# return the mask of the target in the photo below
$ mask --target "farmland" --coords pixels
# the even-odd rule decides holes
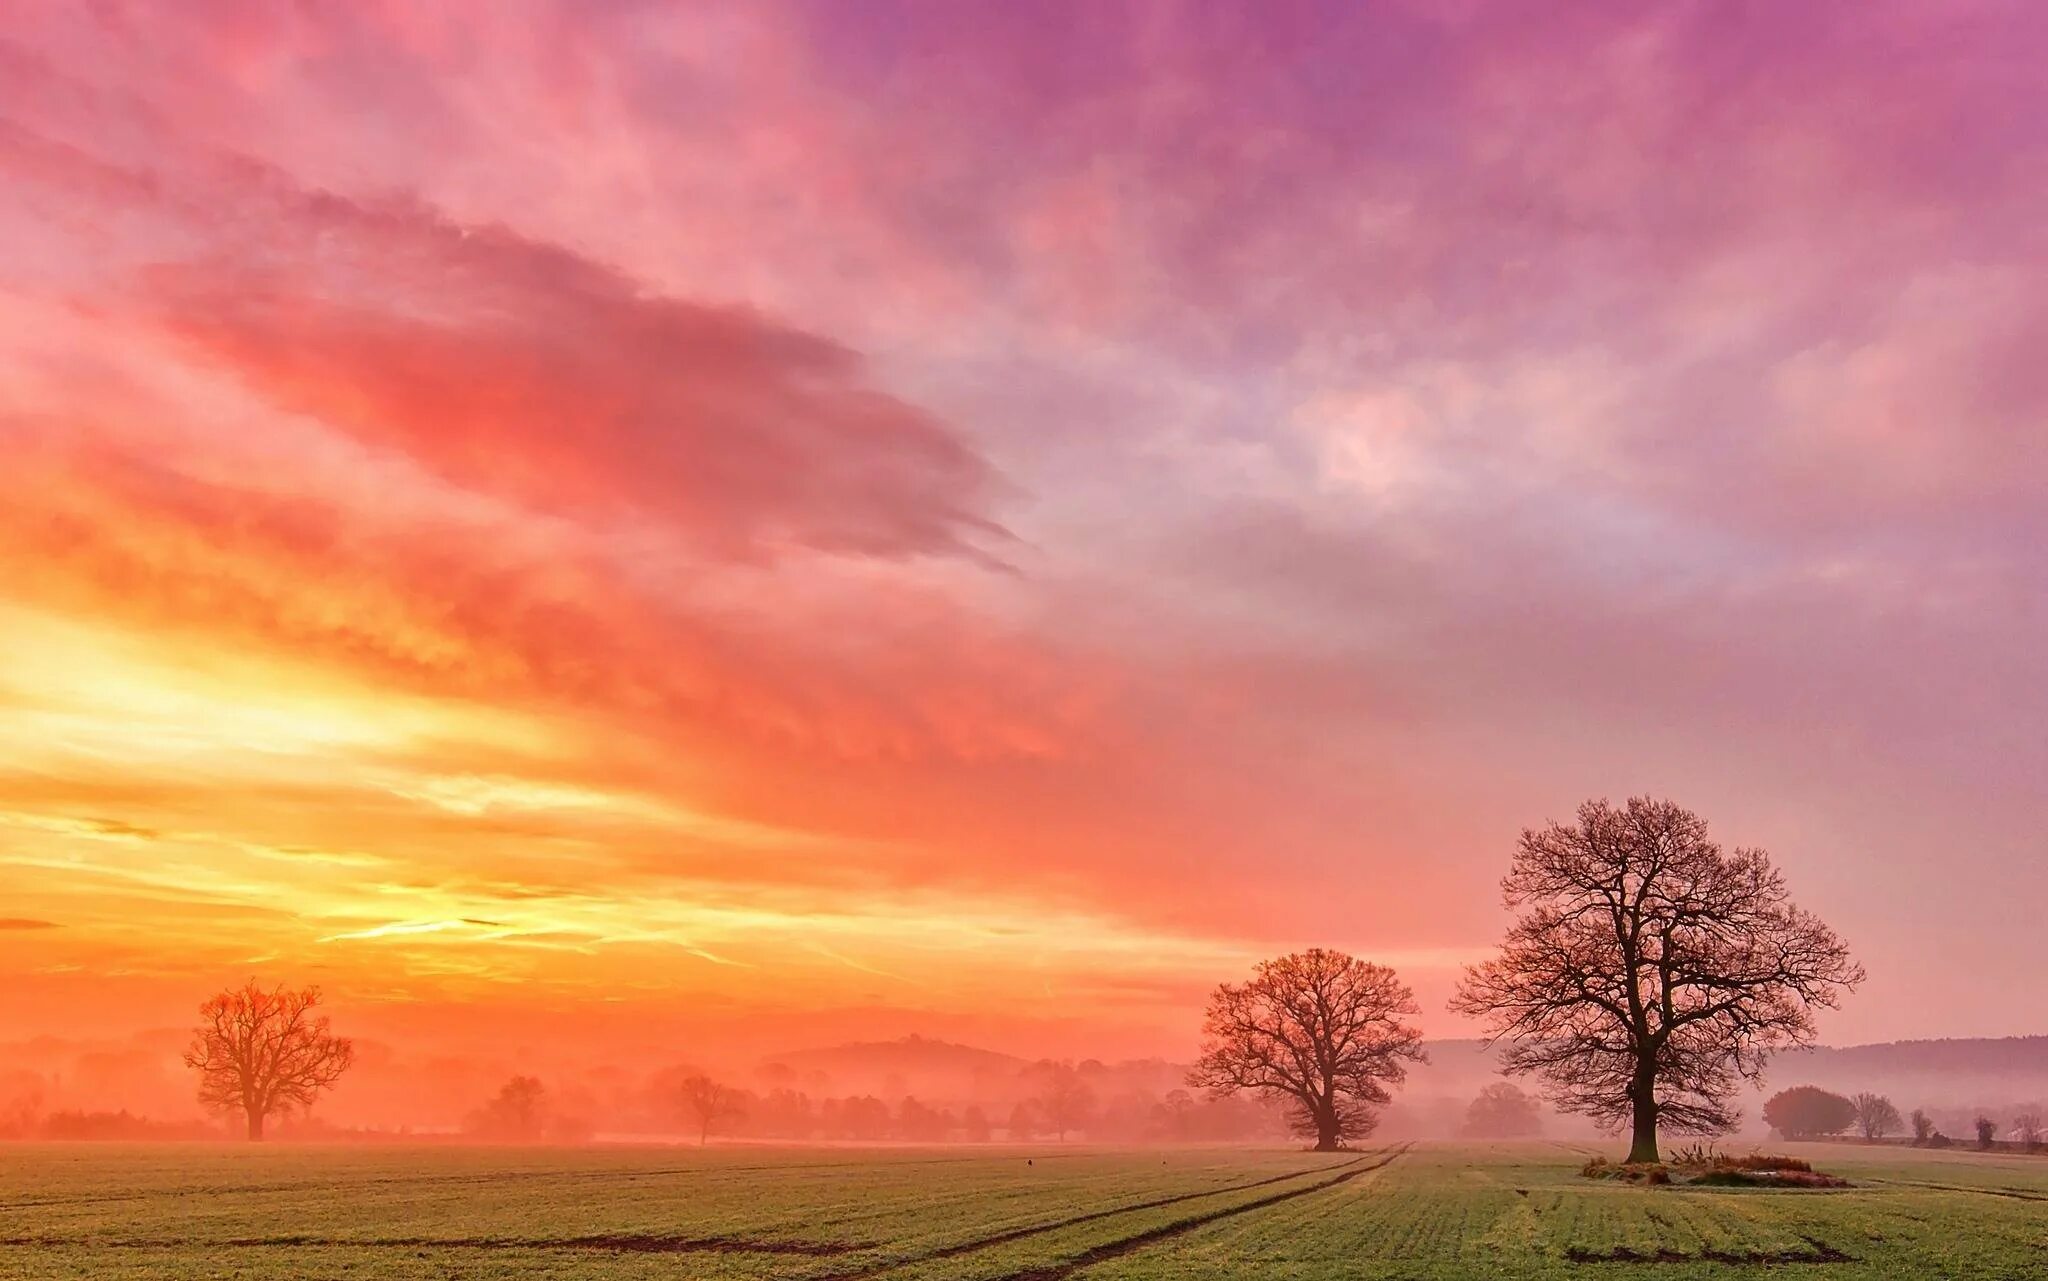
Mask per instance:
[[[1831,1145],[1793,1149],[1856,1183],[1839,1192],[1639,1187],[1578,1177],[1587,1150],[1570,1144],[1383,1144],[1333,1155],[1250,1149],[613,1147],[577,1148],[16,1145],[0,1148],[0,1277],[800,1278],[809,1281],[996,1279],[1552,1277],[1596,1269],[1603,1279],[1757,1276],[1796,1265],[1802,1278],[2048,1277],[2048,1159]]]

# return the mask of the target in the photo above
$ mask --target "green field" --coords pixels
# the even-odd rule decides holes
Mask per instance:
[[[1587,1150],[1571,1144],[1418,1144],[1331,1155],[1252,1149],[675,1148],[497,1149],[402,1147],[15,1145],[0,1147],[0,1278],[238,1277],[503,1277],[904,1279],[1537,1277],[1592,1274],[1618,1281],[1786,1273],[1816,1278],[2048,1278],[2048,1159],[1828,1145],[1793,1149],[1857,1184],[1835,1191],[1631,1187],[1577,1176]]]

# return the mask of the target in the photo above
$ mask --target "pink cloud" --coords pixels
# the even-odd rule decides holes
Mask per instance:
[[[691,12],[537,4],[484,31],[405,8],[213,10],[201,21],[142,4],[36,15],[14,38],[0,154],[27,198],[0,214],[10,285],[97,313],[124,351],[40,360],[37,440],[84,434],[21,474],[10,531],[41,597],[167,619],[207,602],[243,633],[479,698],[546,699],[668,734],[700,714],[731,764],[713,788],[734,807],[920,845],[895,866],[905,883],[1020,881],[1213,929],[1450,943],[1491,934],[1491,882],[1513,829],[1593,793],[1697,792],[1739,839],[1807,845],[1813,883],[1879,951],[1872,1009],[1928,995],[1885,932],[1903,901],[1952,926],[1977,920],[1976,885],[2037,892],[2040,596],[2043,249],[2042,18],[2016,5],[1505,11],[1483,7],[745,6]],[[130,357],[194,388],[155,447],[138,427],[164,396],[120,397],[95,380]],[[1956,1025],[2027,1018],[1966,994]]]

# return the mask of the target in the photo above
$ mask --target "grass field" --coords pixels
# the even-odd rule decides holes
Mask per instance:
[[[978,1279],[1539,1277],[1592,1274],[1617,1281],[1787,1273],[1813,1278],[2048,1278],[2048,1159],[1830,1145],[1791,1149],[1857,1184],[1837,1191],[1633,1187],[1578,1177],[1587,1150],[1567,1144],[1419,1144],[1326,1155],[1280,1150],[708,1148],[468,1149],[441,1147],[0,1145],[0,1278],[399,1277],[801,1278],[810,1281]]]

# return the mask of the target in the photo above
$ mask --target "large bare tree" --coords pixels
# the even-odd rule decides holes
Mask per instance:
[[[1813,1039],[1812,1006],[1832,1006],[1864,977],[1840,939],[1820,920],[1790,903],[1781,875],[1761,849],[1721,850],[1697,815],[1667,801],[1635,797],[1619,808],[1603,800],[1582,804],[1575,824],[1525,830],[1502,888],[1515,919],[1496,958],[1468,968],[1450,1008],[1484,1020],[1491,1039],[1506,1039],[1505,1071],[1538,1076],[1555,1106],[1611,1125],[1632,1124],[1631,1161],[1657,1161],[1659,1128],[1694,1134],[1725,1133],[1740,1117],[1733,1103],[1741,1082],[1758,1078],[1772,1049]]]
[[[295,1107],[309,1108],[319,1094],[331,1088],[354,1061],[352,1041],[330,1034],[328,1017],[313,1012],[322,999],[318,988],[265,990],[252,980],[243,986],[218,993],[200,1006],[201,1021],[182,1059],[200,1074],[199,1100],[211,1109],[245,1117],[248,1139],[261,1140],[266,1119]]]
[[[1419,1013],[1411,992],[1390,969],[1331,950],[1314,948],[1259,963],[1251,980],[1241,985],[1221,984],[1212,996],[1206,1018],[1204,1051],[1188,1075],[1189,1084],[1206,1089],[1214,1099],[1245,1090],[1290,1102],[1295,1132],[1316,1138],[1316,1151],[1336,1150],[1345,1140],[1363,1137],[1377,1125],[1377,1108],[1391,1100],[1387,1085],[1404,1080],[1407,1062],[1424,1062],[1419,1030],[1402,1022],[1400,1016]]]

